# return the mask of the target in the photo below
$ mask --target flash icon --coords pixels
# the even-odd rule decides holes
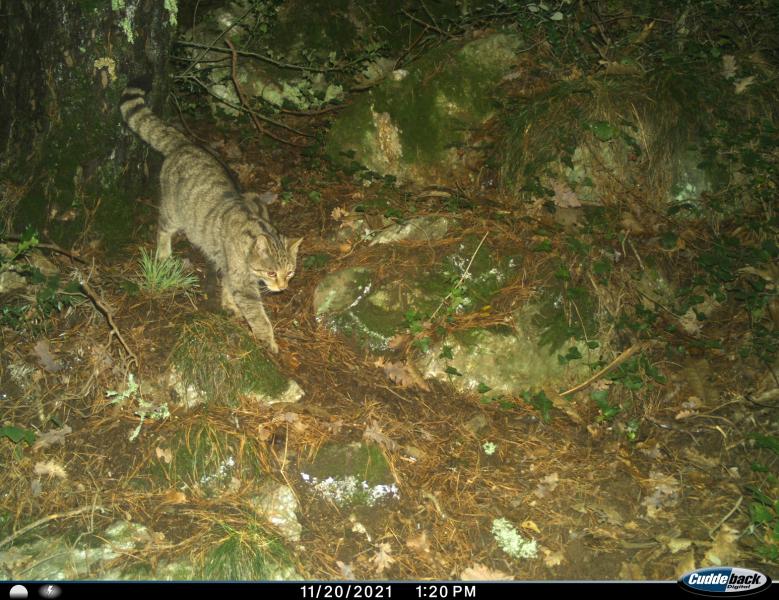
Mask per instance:
[[[61,589],[56,585],[49,584],[42,586],[39,590],[39,594],[42,598],[53,599],[58,598],[61,594]]]

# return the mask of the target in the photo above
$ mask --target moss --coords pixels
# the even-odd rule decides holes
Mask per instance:
[[[448,44],[430,52],[411,67],[406,77],[399,81],[389,79],[375,88],[344,112],[331,130],[327,148],[330,157],[344,163],[338,152],[351,149],[369,167],[381,172],[399,174],[403,169],[435,164],[441,161],[448,149],[464,144],[468,129],[483,122],[494,108],[490,95],[484,92],[496,84],[510,62],[515,60],[511,51],[518,39],[508,35],[496,35],[482,40],[475,40],[464,46]],[[399,135],[400,151],[396,151],[400,166],[382,165],[382,160],[387,160],[387,137]],[[377,119],[384,114],[388,114],[393,131],[377,131]]]
[[[200,490],[208,496],[215,496],[222,492],[234,478],[242,479],[255,477],[261,470],[256,450],[251,442],[241,435],[222,431],[209,425],[207,421],[203,421],[185,430],[176,432],[167,443],[173,454],[170,463],[159,460],[151,467],[150,474],[160,487],[184,487]]]
[[[345,445],[333,443],[322,446],[312,463],[303,468],[306,473],[321,480],[331,477],[338,479],[353,476],[372,485],[385,484],[393,479],[387,461],[380,449],[376,445],[356,444]]]
[[[185,386],[191,385],[204,392],[210,402],[232,406],[237,404],[238,396],[243,393],[256,393],[276,397],[288,388],[289,381],[266,356],[264,352],[247,332],[229,318],[218,315],[199,315],[180,329],[177,342],[171,354],[171,362],[180,375]]]

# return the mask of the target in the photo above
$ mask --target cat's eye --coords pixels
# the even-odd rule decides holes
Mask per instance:
[[[266,274],[268,277],[275,278],[277,274],[275,271],[268,271],[270,272],[266,272]]]

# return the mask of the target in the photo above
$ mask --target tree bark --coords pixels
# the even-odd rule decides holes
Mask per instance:
[[[148,150],[124,128],[117,108],[118,98],[128,79],[141,74],[153,76],[154,87],[148,98],[153,110],[160,112],[168,90],[167,63],[174,28],[163,0],[0,0],[0,150],[0,213],[5,231],[33,227],[57,243],[70,244],[100,237],[108,250],[118,249],[132,237],[139,205],[135,199],[144,181],[144,160]]]

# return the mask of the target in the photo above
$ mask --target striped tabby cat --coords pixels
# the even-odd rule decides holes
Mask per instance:
[[[303,238],[289,239],[280,234],[268,220],[265,204],[257,194],[241,193],[223,165],[206,151],[188,140],[183,134],[154,115],[146,105],[144,89],[131,83],[123,92],[120,102],[120,111],[129,128],[165,157],[160,174],[161,196],[157,240],[157,253],[162,258],[170,257],[172,236],[182,231],[192,244],[198,247],[222,274],[222,307],[246,318],[255,337],[265,342],[274,353],[278,352],[272,325],[263,307],[258,282],[262,281],[271,292],[285,290],[295,271],[298,250]]]

